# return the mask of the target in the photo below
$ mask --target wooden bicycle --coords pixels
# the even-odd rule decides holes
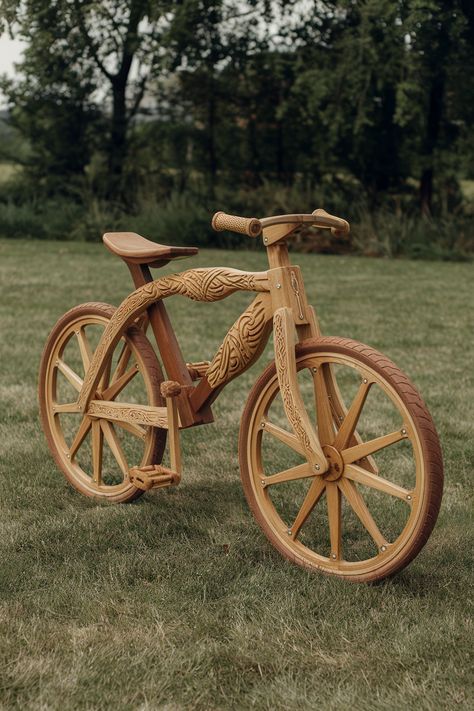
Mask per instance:
[[[40,367],[39,394],[42,422],[54,460],[72,485],[83,494],[112,502],[129,502],[149,489],[179,484],[181,477],[179,430],[214,421],[210,406],[224,387],[259,358],[273,329],[274,359],[255,382],[248,398],[240,424],[239,453],[242,483],[250,508],[270,542],[286,557],[300,565],[353,581],[373,581],[391,575],[409,563],[423,547],[435,524],[442,496],[442,456],[436,429],[420,396],[405,374],[381,353],[350,339],[321,336],[314,309],[308,305],[300,268],[290,264],[286,241],[304,224],[348,233],[348,223],[321,210],[310,213],[251,219],[215,213],[212,227],[262,237],[269,259],[269,271],[246,272],[228,268],[196,268],[152,280],[150,269],[197,253],[197,248],[162,246],[133,233],[108,233],[102,238],[108,249],[126,261],[136,288],[117,308],[103,303],[86,303],[71,309],[57,322],[46,343]],[[185,363],[163,301],[174,294],[204,302],[220,301],[236,291],[256,292],[254,300],[231,327],[212,361]],[[157,355],[146,334],[150,325],[168,378],[165,382]],[[162,465],[167,432],[169,439],[169,466]]]

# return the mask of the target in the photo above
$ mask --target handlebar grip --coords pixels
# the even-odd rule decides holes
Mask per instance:
[[[230,215],[221,211],[215,213],[211,221],[212,228],[216,231],[220,231],[227,230],[253,237],[259,236],[262,230],[262,226],[260,222],[257,218],[246,218],[238,216]]]
[[[325,228],[330,228],[332,233],[340,233],[349,234],[350,230],[350,225],[347,221],[342,218],[337,217],[329,214],[322,208],[313,211],[312,215],[316,217],[321,217],[328,223],[324,225],[320,225],[320,227]]]

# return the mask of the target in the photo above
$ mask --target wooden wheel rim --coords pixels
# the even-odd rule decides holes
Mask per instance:
[[[80,330],[92,326],[106,327],[110,317],[90,313],[90,315],[81,314],[65,325],[56,340],[47,362],[44,393],[44,404],[47,420],[47,425],[53,441],[56,455],[64,472],[72,482],[76,482],[84,493],[102,498],[115,500],[117,496],[129,498],[138,491],[130,482],[126,481],[125,474],[122,483],[108,485],[103,483],[98,484],[94,481],[93,476],[88,475],[75,459],[68,457],[69,446],[66,441],[60,417],[67,413],[56,412],[57,402],[57,392],[58,364],[62,357],[67,346]],[[121,342],[129,345],[134,362],[138,364],[138,371],[142,377],[150,404],[159,404],[156,400],[156,395],[159,384],[153,382],[149,375],[148,370],[139,349],[135,345],[131,337],[122,337]],[[143,440],[144,448],[140,466],[148,464],[154,449],[154,437],[153,428],[149,427]]]
[[[416,425],[407,407],[395,389],[379,373],[369,366],[348,355],[335,354],[329,350],[297,357],[297,370],[317,368],[324,364],[343,365],[357,371],[361,376],[371,378],[389,398],[402,417],[403,424],[406,428],[411,445],[415,464],[415,486],[409,492],[412,498],[410,504],[410,512],[403,528],[395,540],[383,551],[379,550],[373,557],[359,561],[333,560],[329,557],[317,553],[296,539],[291,539],[288,535],[288,526],[282,519],[271,500],[270,487],[262,487],[261,481],[265,479],[262,462],[262,439],[264,430],[261,426],[275,397],[279,391],[277,374],[272,377],[261,392],[258,402],[252,413],[247,440],[246,453],[252,490],[257,503],[274,535],[290,556],[302,564],[333,574],[338,574],[347,577],[373,574],[381,568],[387,568],[410,544],[421,520],[426,506],[425,497],[426,470],[422,448]]]

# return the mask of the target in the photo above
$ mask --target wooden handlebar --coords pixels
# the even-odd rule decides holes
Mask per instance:
[[[256,218],[246,218],[227,214],[221,211],[215,213],[211,221],[212,228],[216,231],[220,231],[227,230],[253,237],[257,237],[261,234],[262,228],[261,222]]]
[[[350,225],[346,220],[329,214],[323,209],[321,208],[313,211],[312,215],[317,218],[321,218],[321,224],[315,221],[314,226],[322,228],[329,228],[334,233],[339,233],[348,234],[350,231]]]

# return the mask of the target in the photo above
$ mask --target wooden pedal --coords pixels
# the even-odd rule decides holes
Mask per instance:
[[[155,488],[159,488],[179,484],[181,478],[179,473],[160,465],[149,465],[142,467],[134,467],[129,470],[129,477],[130,481],[135,487],[145,491]]]

